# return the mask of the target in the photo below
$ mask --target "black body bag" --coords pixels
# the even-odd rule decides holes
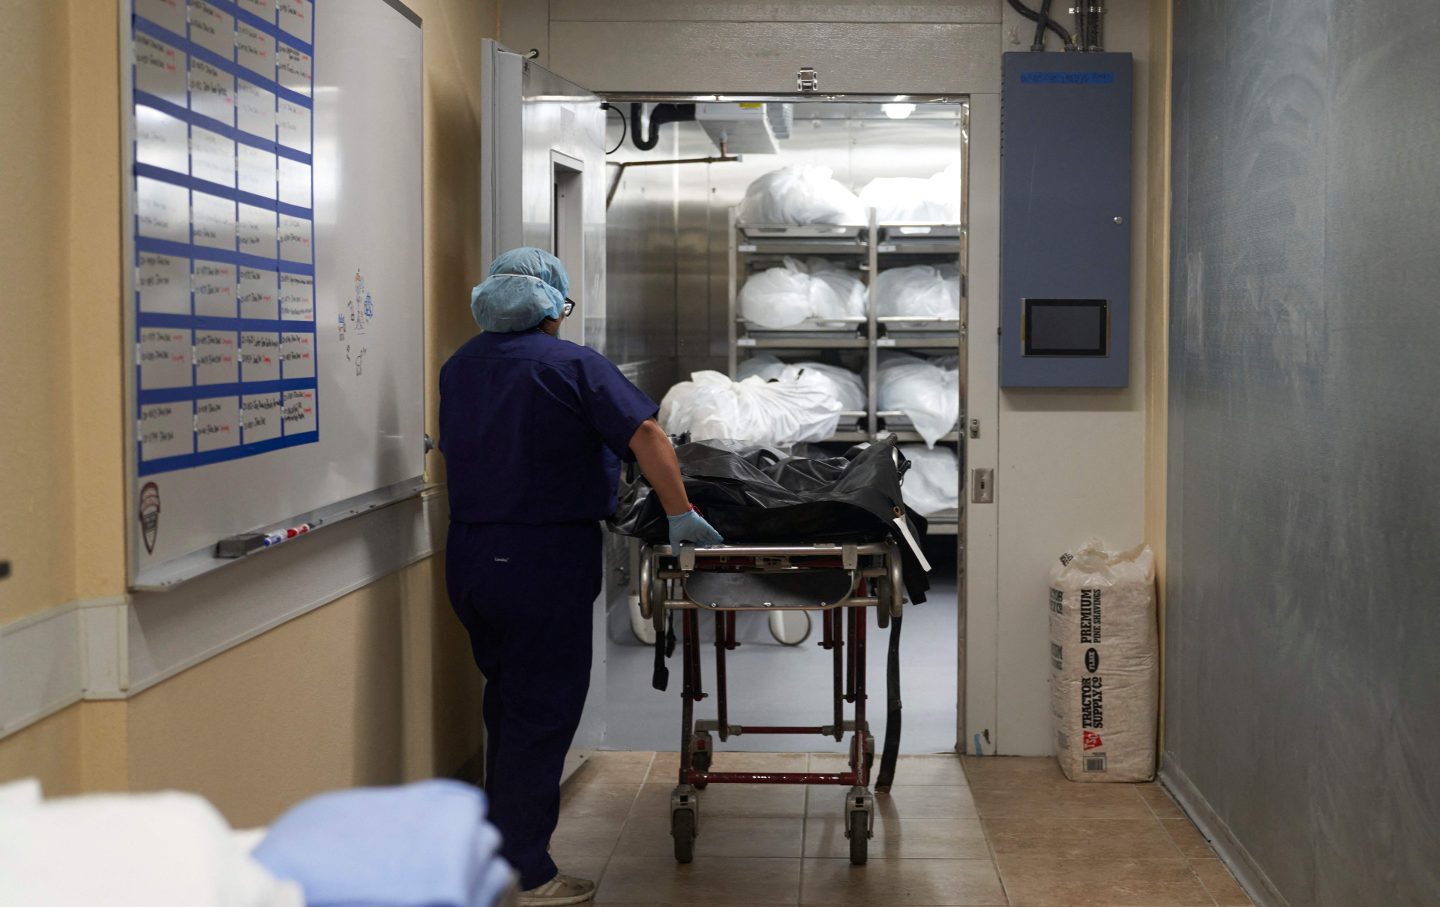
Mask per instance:
[[[909,513],[903,502],[900,483],[909,464],[891,439],[848,450],[843,456],[822,458],[786,456],[774,449],[728,441],[689,442],[677,445],[676,452],[689,499],[730,544],[808,544],[816,542],[856,543],[894,540],[901,550],[906,590],[912,603],[923,603],[929,586],[927,576],[894,521],[898,516],[906,521],[915,540],[922,539],[927,525],[923,517]],[[610,521],[611,530],[655,544],[668,544],[668,526],[664,508],[642,477],[622,486],[619,507]]]

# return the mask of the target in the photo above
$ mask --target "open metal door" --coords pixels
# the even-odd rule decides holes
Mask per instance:
[[[598,96],[559,77],[492,40],[483,41],[481,215],[482,264],[486,269],[499,253],[518,246],[541,247],[555,253],[565,265],[571,281],[570,297],[578,303],[575,313],[562,325],[560,337],[605,352],[605,113]],[[591,693],[566,766],[566,777],[603,741],[605,610],[604,594],[593,604],[594,628]]]
[[[520,245],[552,250],[564,263],[571,280],[570,297],[578,303],[575,315],[562,326],[561,337],[605,352],[605,184],[604,161],[605,112],[598,96],[557,76],[488,38],[483,42],[481,218],[482,261],[486,268],[497,254]]]

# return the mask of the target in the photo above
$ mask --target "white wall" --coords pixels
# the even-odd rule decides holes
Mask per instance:
[[[1132,386],[1120,392],[1000,392],[995,338],[998,292],[997,204],[1000,53],[1028,49],[1033,26],[998,0],[872,4],[840,1],[795,3],[621,0],[604,4],[546,0],[502,11],[501,40],[515,49],[539,49],[541,62],[565,77],[600,92],[794,92],[794,71],[805,64],[819,68],[822,89],[863,93],[952,93],[972,96],[972,212],[969,416],[981,419],[981,437],[969,445],[969,466],[996,469],[996,504],[970,506],[967,570],[968,597],[965,744],[979,735],[986,753],[1048,754],[1051,750],[1048,686],[1047,572],[1058,554],[1095,533],[1118,547],[1142,540],[1145,507],[1145,331],[1147,312],[1144,249],[1146,230],[1146,93],[1149,55],[1148,0],[1115,0],[1107,5],[1107,49],[1136,54],[1132,300]]]

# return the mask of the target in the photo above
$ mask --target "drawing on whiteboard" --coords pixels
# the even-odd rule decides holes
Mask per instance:
[[[367,333],[369,323],[375,317],[373,297],[367,290],[365,280],[361,272],[357,268],[354,279],[354,294],[347,304],[348,314],[341,314],[339,321],[339,339],[345,346],[346,359],[355,365],[356,377],[363,376],[363,361],[367,348],[362,345],[354,346],[346,340],[348,332],[352,331],[361,338]]]
[[[374,304],[361,273],[357,268],[354,279],[355,289],[354,296],[349,304],[349,316],[351,324],[357,334],[363,334],[367,332],[369,322],[374,318]]]
[[[139,498],[139,519],[142,530],[142,539],[148,553],[153,553],[158,533],[158,523],[161,510],[160,497],[158,486],[155,482],[148,482],[142,487]]]

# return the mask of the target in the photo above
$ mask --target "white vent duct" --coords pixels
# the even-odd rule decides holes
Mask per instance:
[[[719,149],[728,154],[776,154],[780,150],[764,103],[698,103],[696,107],[696,120],[704,129]]]

